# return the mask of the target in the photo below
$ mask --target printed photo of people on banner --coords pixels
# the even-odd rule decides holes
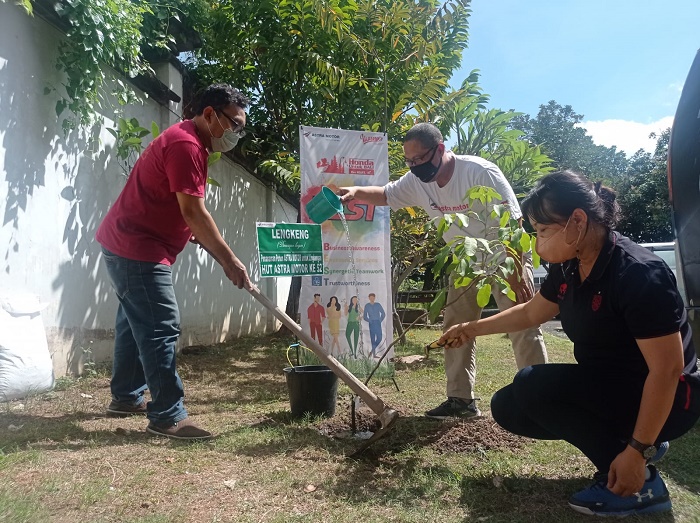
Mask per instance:
[[[390,268],[390,230],[389,207],[379,207],[354,201],[344,207],[342,215],[338,213],[321,224],[322,231],[324,275],[303,277],[300,301],[301,326],[329,353],[341,361],[350,371],[359,376],[367,375],[374,367],[393,340],[391,275]],[[302,223],[313,223],[306,213],[306,204],[326,186],[335,191],[337,187],[363,185],[381,186],[388,183],[389,175],[387,136],[383,133],[320,128],[301,126],[300,130]],[[393,366],[388,363],[393,354],[389,353],[384,357],[379,372],[384,375],[393,373]]]

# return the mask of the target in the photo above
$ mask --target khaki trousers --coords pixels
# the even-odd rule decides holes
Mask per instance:
[[[447,382],[447,396],[470,400],[474,398],[474,390],[476,375],[476,340],[471,340],[460,348],[444,349],[445,367]],[[508,334],[511,341],[518,370],[532,365],[547,363],[547,353],[540,327],[536,327]],[[465,288],[455,289],[451,279],[446,302],[448,306],[444,312],[444,322],[443,331],[456,324],[479,319],[482,313],[482,308],[478,307],[476,299],[476,287],[472,288],[465,292]],[[497,289],[492,293],[500,311],[513,307],[515,303]],[[533,280],[532,266],[529,261],[525,266],[524,277]]]

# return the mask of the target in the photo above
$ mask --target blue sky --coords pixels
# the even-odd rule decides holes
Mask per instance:
[[[640,147],[653,148],[654,142],[646,138],[649,132],[670,126],[686,76],[700,44],[700,0],[472,0],[471,8],[469,49],[464,52],[462,70],[454,75],[452,83],[456,88],[471,69],[480,69],[480,85],[491,98],[489,108],[513,109],[536,116],[540,105],[555,99],[560,105],[571,105],[576,112],[584,115],[584,125],[596,143],[608,146],[614,145],[630,154]]]

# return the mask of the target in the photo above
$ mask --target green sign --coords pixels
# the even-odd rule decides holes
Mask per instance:
[[[321,226],[314,224],[281,224],[265,222],[257,222],[257,231],[261,277],[302,276],[323,274],[323,260]]]

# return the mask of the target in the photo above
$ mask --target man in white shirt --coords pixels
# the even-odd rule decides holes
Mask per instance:
[[[409,130],[404,139],[405,161],[411,172],[384,186],[359,186],[339,188],[338,193],[344,203],[355,199],[377,205],[388,205],[394,210],[411,206],[421,206],[432,218],[466,210],[468,206],[464,200],[467,191],[474,186],[485,186],[494,188],[510,208],[511,215],[516,219],[522,218],[518,202],[512,189],[502,172],[495,164],[476,156],[461,156],[447,150],[439,129],[430,123],[419,123]],[[437,407],[426,412],[426,416],[441,419],[452,417],[470,417],[480,415],[474,394],[476,371],[476,343],[472,340],[462,347],[445,350],[445,366],[447,381],[447,400]],[[508,334],[512,343],[518,369],[547,362],[547,354],[540,327]],[[444,330],[455,324],[479,319],[482,311],[476,300],[476,289],[456,289],[451,285],[448,291],[447,304],[444,314]],[[528,301],[534,294],[531,262],[527,259],[521,264],[516,263],[516,267],[522,267],[522,273],[512,275],[509,281],[519,304]],[[483,238],[483,225],[472,219],[465,229],[454,223],[444,235],[446,242],[458,235]],[[516,305],[496,289],[493,294],[500,311]]]

